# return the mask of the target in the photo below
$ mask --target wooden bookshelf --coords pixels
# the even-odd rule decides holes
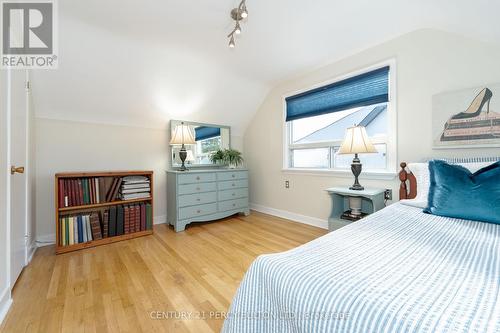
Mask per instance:
[[[76,244],[63,246],[60,229],[59,220],[61,216],[89,212],[95,212],[103,210],[112,206],[133,204],[142,203],[151,203],[151,220],[154,216],[153,171],[118,171],[116,172],[83,172],[57,173],[55,176],[55,210],[56,232],[56,254],[60,254],[112,243],[153,234],[153,230],[144,230],[90,241]],[[150,179],[150,190],[151,196],[148,198],[144,198],[128,200],[116,200],[91,204],[67,206],[60,206],[59,195],[59,179],[89,178],[110,177],[124,177],[126,176],[144,176]]]

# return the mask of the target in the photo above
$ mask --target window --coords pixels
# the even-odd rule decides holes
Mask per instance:
[[[304,169],[349,171],[353,156],[337,154],[345,135],[346,129],[356,124],[365,126],[367,133],[375,146],[378,152],[373,154],[361,154],[360,157],[365,171],[376,173],[396,172],[395,135],[395,112],[393,108],[394,100],[390,93],[394,91],[391,80],[394,76],[395,65],[391,62],[338,80],[323,86],[284,98],[286,119],[285,123],[286,137],[284,168],[299,170]]]

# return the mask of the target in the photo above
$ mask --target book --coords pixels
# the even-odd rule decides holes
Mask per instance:
[[[135,206],[131,205],[129,207],[129,233],[131,233],[135,232],[135,214],[134,207]]]
[[[341,214],[340,218],[343,219],[351,221],[356,221],[361,219],[367,216],[369,214],[363,213],[362,213],[359,215],[351,214],[351,211],[349,210]]]
[[[83,229],[82,220],[81,216],[77,216],[77,237],[78,243],[82,243],[83,241]]]
[[[102,237],[104,238],[108,237],[109,229],[109,212],[110,211],[106,210],[102,213]]]
[[[74,235],[76,234],[75,229],[74,218],[72,217],[68,217],[68,224],[69,226],[68,231],[69,241],[69,245],[71,245],[75,244]]]
[[[113,194],[117,184],[118,180],[118,178],[113,178],[113,181],[107,193],[106,200],[106,202],[111,202],[113,197]]]
[[[109,229],[108,236],[111,237],[116,236],[117,234],[117,208],[116,206],[112,206],[109,210]]]
[[[129,184],[122,184],[122,190],[137,189],[149,189],[150,187],[150,185],[148,181],[147,183]]]
[[[126,176],[122,178],[125,184],[143,183],[148,182],[149,184],[149,178],[145,176]]]
[[[86,219],[87,235],[87,239],[88,241],[92,241],[94,239],[92,234],[92,230],[90,220],[91,215],[86,215]],[[99,221],[97,224],[99,225]]]
[[[150,198],[150,192],[142,192],[144,193],[139,193],[125,194],[121,195],[121,199],[124,200],[129,200],[146,198]]]
[[[69,241],[70,237],[69,235],[70,231],[69,226],[69,217],[65,216],[67,217],[64,217],[65,227],[65,245],[69,245]]]
[[[150,203],[147,203],[146,206],[146,226],[147,230],[151,230],[153,226],[152,215],[152,208]]]
[[[134,205],[135,217],[135,226],[134,231],[137,232],[141,230],[141,216],[140,205],[136,204],[138,205]]]
[[[124,206],[123,210],[124,212],[124,233],[126,234],[130,233],[130,207],[128,206]]]
[[[116,235],[123,235],[124,233],[124,207],[120,205],[121,206],[117,206],[116,221]]]
[[[115,188],[114,189],[111,200],[112,201],[116,200],[118,197],[118,196],[122,181],[122,178],[118,178],[118,180]]]
[[[99,178],[94,178],[94,182],[96,198],[96,203],[101,203],[100,199],[99,182]]]
[[[58,186],[59,196],[58,201],[59,199],[59,205],[60,207],[64,207],[65,206],[64,201],[64,184],[63,179],[59,179],[58,182]]]
[[[92,240],[95,240],[102,239],[101,227],[100,226],[99,215],[95,212],[90,214],[90,224],[91,230]]]
[[[84,205],[85,203],[84,198],[83,187],[83,183],[82,179],[78,179],[76,182],[78,194],[78,205]]]
[[[143,203],[141,204],[140,205],[140,215],[141,213],[140,224],[141,224],[140,229],[142,231],[146,230],[146,207],[144,203]]]

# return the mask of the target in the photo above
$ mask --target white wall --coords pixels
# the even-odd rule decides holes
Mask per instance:
[[[398,161],[419,161],[427,157],[476,156],[500,155],[500,148],[492,149],[432,150],[431,119],[431,99],[433,95],[442,92],[474,87],[500,81],[500,46],[489,44],[434,30],[419,30],[313,71],[306,75],[281,83],[270,92],[245,133],[244,148],[250,172],[250,201],[261,208],[265,207],[307,216],[324,222],[328,217],[331,207],[330,199],[324,190],[329,187],[353,184],[352,174],[344,177],[291,174],[282,171],[283,148],[283,95],[310,87],[314,85],[391,58],[396,58],[397,67]],[[393,197],[398,197],[399,182],[395,179],[391,181],[377,181],[360,178],[363,185],[393,189]],[[290,180],[290,189],[284,189],[284,180]]]
[[[170,164],[168,140],[168,129],[157,129],[104,124],[100,124],[36,118],[36,196],[37,240],[41,243],[55,241],[54,188],[54,174],[60,172],[83,171],[142,170],[154,170],[155,223],[164,223],[166,219],[166,171]],[[231,137],[231,143],[234,148],[241,150],[244,140],[240,137]]]
[[[166,213],[166,180],[165,171],[168,165],[168,143],[166,130],[76,122],[52,120],[36,118],[36,189],[37,241],[42,242],[55,241],[54,188],[54,174],[60,172],[89,171],[154,170],[155,217],[155,222],[164,220]]]

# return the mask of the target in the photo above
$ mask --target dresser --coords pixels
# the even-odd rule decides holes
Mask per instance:
[[[172,170],[167,172],[167,219],[169,224],[174,226],[176,232],[184,231],[187,224],[194,222],[203,222],[215,220],[230,216],[238,213],[249,214],[248,185],[248,170],[244,169],[212,169],[208,170],[193,170],[185,172]]]

